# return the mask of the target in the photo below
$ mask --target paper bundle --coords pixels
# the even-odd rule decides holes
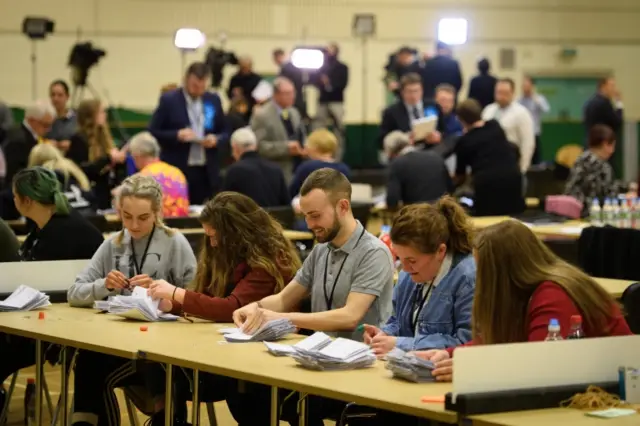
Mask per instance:
[[[298,350],[302,352],[313,352],[318,351],[331,343],[331,338],[323,332],[317,332],[312,335],[304,339],[293,345],[288,345],[266,342],[264,343],[270,353],[276,356],[282,356],[291,355]]]
[[[225,339],[229,342],[248,342],[271,341],[282,339],[288,334],[296,332],[296,327],[292,324],[290,320],[282,318],[269,321],[264,324],[252,335],[246,334],[239,329],[236,330],[229,333],[224,334]]]
[[[49,296],[33,288],[21,284],[9,297],[0,303],[0,312],[27,311],[38,309],[50,305]]]
[[[297,348],[291,355],[301,366],[309,369],[326,371],[337,370],[348,370],[364,368],[372,366],[376,362],[376,357],[366,344],[352,340],[343,338],[339,338],[319,350],[308,350]]]
[[[433,381],[432,371],[434,367],[433,363],[415,356],[415,355],[407,353],[397,348],[395,348],[387,354],[387,361],[386,368],[392,372],[393,377],[398,378],[417,383]]]
[[[177,316],[161,312],[158,308],[159,300],[153,300],[147,293],[147,289],[140,287],[135,287],[131,296],[118,295],[113,297],[108,304],[108,312],[125,318],[130,319],[149,322],[177,320]]]

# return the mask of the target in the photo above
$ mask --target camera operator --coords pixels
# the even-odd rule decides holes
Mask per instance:
[[[261,81],[262,77],[253,71],[253,66],[252,59],[248,56],[241,56],[238,61],[238,72],[231,77],[227,93],[229,101],[233,102],[241,99],[242,98],[247,102],[248,108],[245,114],[246,121],[250,119],[254,105],[255,106],[256,101],[251,94]]]

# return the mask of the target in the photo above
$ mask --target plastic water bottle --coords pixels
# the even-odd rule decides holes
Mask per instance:
[[[615,226],[614,221],[615,223],[615,213],[611,200],[612,199],[606,198],[605,201],[602,211],[603,221],[605,225],[614,226]]]
[[[551,319],[548,326],[548,333],[545,339],[545,341],[556,341],[563,340],[562,335],[561,337],[560,331],[561,331],[559,323],[557,319]]]
[[[29,378],[27,381],[27,385],[25,390],[24,401],[24,424],[27,426],[31,426],[36,424],[36,388],[35,379]]]
[[[618,217],[618,222],[619,222],[618,226],[621,228],[631,228],[631,211],[629,207],[629,204],[626,199],[620,199],[620,207]]]
[[[602,209],[599,201],[597,198],[593,198],[589,213],[590,217],[590,221],[592,226],[602,226]]]
[[[568,334],[567,339],[581,339],[586,337],[582,327],[582,317],[579,315],[573,315],[570,320],[571,328],[569,335]]]

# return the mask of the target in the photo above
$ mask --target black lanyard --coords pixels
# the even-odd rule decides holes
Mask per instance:
[[[155,224],[154,224],[144,251],[141,260],[140,264],[139,266],[136,257],[134,244],[133,237],[131,240],[131,247],[133,262],[135,269],[136,275],[142,275],[142,269],[144,265],[150,245],[156,228]]]
[[[341,272],[348,258],[349,254],[346,255],[339,269],[334,281],[330,294],[327,293],[327,273],[329,261],[329,257],[331,252],[330,248],[327,253],[324,272],[324,281],[323,286],[324,294],[327,310],[331,310],[335,291]],[[366,230],[364,227],[361,233],[353,248],[354,249],[357,247]]]
[[[422,310],[428,298],[433,286],[433,283],[430,283],[424,296],[420,298],[420,295],[424,288],[424,284],[417,286],[414,295],[412,303],[411,320],[411,327],[414,334],[415,334],[416,327],[420,313]]]

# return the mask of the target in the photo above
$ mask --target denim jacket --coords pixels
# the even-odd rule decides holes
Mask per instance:
[[[458,346],[471,340],[471,316],[475,287],[476,265],[472,254],[466,255],[456,254],[453,258],[451,269],[431,291],[430,297],[419,313],[415,333],[412,329],[412,321],[414,314],[414,298],[419,296],[416,291],[416,285],[408,273],[401,273],[393,293],[393,314],[382,329],[386,334],[397,337],[396,347],[406,351],[432,349],[441,349]]]

